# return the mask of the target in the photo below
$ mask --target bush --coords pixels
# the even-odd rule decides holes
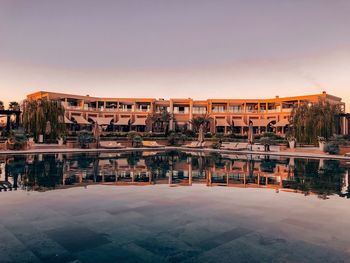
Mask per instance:
[[[261,137],[259,140],[260,143],[264,145],[269,145],[273,144],[273,141],[271,137]]]
[[[216,149],[220,149],[221,148],[221,144],[220,141],[216,140],[212,143],[211,148]]]
[[[81,148],[87,148],[89,144],[90,142],[91,144],[94,140],[93,134],[92,133],[85,130],[84,130],[80,132],[78,136],[78,142]]]
[[[129,133],[128,131],[127,138],[132,141],[133,141],[134,137],[138,136],[141,137],[139,133],[135,131],[130,131]]]
[[[184,135],[186,135],[188,137],[192,138],[196,137],[196,133],[194,131],[190,130],[186,130],[184,133]]]
[[[27,137],[24,129],[20,127],[20,128],[12,130],[11,131],[8,139],[7,144],[8,149],[13,150],[21,150],[25,148],[27,143]]]
[[[188,138],[185,134],[181,133],[172,132],[170,133],[169,134],[167,138],[168,142],[169,145],[173,146],[180,145],[178,144],[182,143],[188,139]]]
[[[167,138],[168,142],[169,145],[173,146],[177,145],[179,140],[179,136],[176,132],[172,132],[171,134],[170,132]]]
[[[143,140],[141,136],[139,135],[135,135],[134,137],[133,135],[132,142],[132,146],[136,148],[139,148],[143,146],[142,142]]]
[[[328,152],[330,154],[334,155],[339,154],[340,151],[339,144],[338,144],[334,142],[330,142],[326,144],[326,152]]]

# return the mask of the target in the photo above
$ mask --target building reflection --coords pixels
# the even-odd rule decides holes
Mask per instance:
[[[218,186],[246,188],[265,188],[272,189],[277,192],[284,191],[318,195],[321,198],[326,198],[330,195],[336,194],[342,197],[349,198],[349,171],[350,167],[347,163],[331,160],[303,159],[272,156],[217,154],[212,153],[167,151],[168,152],[141,152],[119,153],[49,154],[0,156],[0,191],[9,191],[18,189],[44,191],[53,189],[86,186],[95,184],[112,185],[144,185],[163,184],[171,186],[190,186],[196,184],[212,187]]]

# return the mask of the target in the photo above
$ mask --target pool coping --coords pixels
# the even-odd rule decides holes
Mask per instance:
[[[239,154],[262,155],[292,157],[325,159],[342,160],[350,161],[350,157],[347,157],[339,155],[320,154],[316,153],[298,152],[262,152],[258,151],[238,150],[224,150],[220,149],[200,148],[193,148],[177,146],[167,146],[165,147],[153,147],[131,148],[133,147],[111,149],[101,148],[86,149],[70,148],[49,148],[41,149],[21,150],[17,151],[11,150],[1,150],[0,155],[12,155],[35,154],[62,153],[82,153],[86,152],[90,153],[97,152],[119,152],[142,151],[156,151],[175,150],[197,152],[204,152],[208,153],[212,152],[228,154]]]

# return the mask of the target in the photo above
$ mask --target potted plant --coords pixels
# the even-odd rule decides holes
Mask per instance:
[[[290,149],[295,149],[296,145],[296,138],[293,136],[289,136],[287,139],[289,146]]]
[[[27,137],[27,136],[23,128],[21,127],[20,127],[17,129],[11,130],[9,137],[6,142],[6,148],[10,150],[21,150],[26,149],[28,140]]]
[[[318,138],[319,147],[320,151],[325,152],[326,150],[326,139],[324,137],[318,136],[317,140]]]

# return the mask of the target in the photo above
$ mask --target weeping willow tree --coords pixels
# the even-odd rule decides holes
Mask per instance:
[[[320,102],[311,105],[306,103],[294,108],[292,113],[291,120],[291,135],[293,135],[299,143],[312,144],[317,144],[317,137],[323,137],[329,139],[335,132],[337,122],[336,117],[341,111],[339,106],[337,105],[322,101],[318,101]]]
[[[40,134],[46,134],[47,138],[51,141],[55,141],[65,135],[66,131],[66,126],[64,122],[64,117],[65,111],[60,101],[48,100],[38,99],[40,100],[25,100],[23,103],[22,120],[23,126],[29,134],[33,136],[36,141]],[[50,121],[50,132],[51,133],[47,134],[47,125]]]

